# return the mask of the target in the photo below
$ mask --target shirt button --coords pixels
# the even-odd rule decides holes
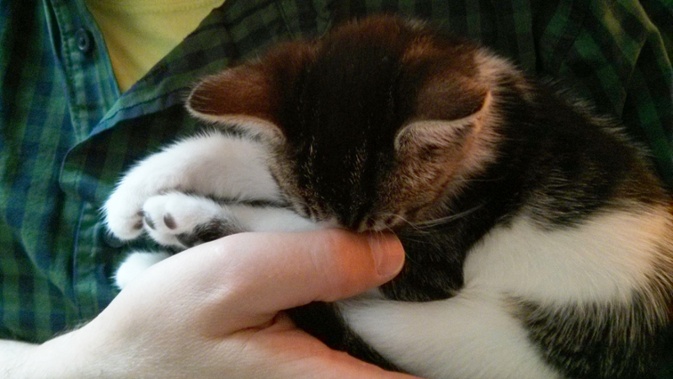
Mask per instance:
[[[83,28],[80,28],[75,34],[76,44],[79,51],[86,54],[93,50],[93,40],[90,32]]]

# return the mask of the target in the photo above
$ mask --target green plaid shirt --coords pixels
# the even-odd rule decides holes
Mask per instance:
[[[460,35],[478,39],[529,71],[562,80],[578,94],[594,102],[599,111],[621,117],[632,136],[650,148],[654,165],[669,185],[673,183],[673,70],[673,10],[669,0],[575,1],[476,1],[472,0],[428,1],[379,0],[357,1],[227,0],[222,8],[216,10],[183,42],[126,93],[119,93],[102,36],[81,0],[0,0],[0,297],[0,337],[40,342],[97,315],[117,294],[108,278],[122,254],[131,247],[107,236],[99,209],[119,175],[133,162],[167,142],[194,131],[198,127],[187,115],[181,103],[194,80],[259,52],[270,43],[291,38],[320,35],[340,20],[377,12],[394,12],[427,19]]]

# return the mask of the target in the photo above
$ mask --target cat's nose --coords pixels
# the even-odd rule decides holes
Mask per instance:
[[[357,224],[357,220],[349,213],[344,213],[346,214],[341,214],[337,216],[338,222],[341,226],[349,230],[353,231],[357,231],[359,225]]]
[[[354,213],[352,210],[347,208],[345,209],[336,216],[340,225],[345,228],[352,231],[358,231],[360,222],[355,211]]]
[[[335,202],[332,209],[342,227],[346,228],[353,231],[360,232],[368,230],[369,221],[372,210],[372,203],[363,198],[359,193],[351,194],[344,195],[340,202]]]
[[[340,218],[340,224],[348,229],[357,232],[372,231],[375,224],[375,221],[365,213],[353,212]]]
[[[361,221],[359,225],[358,232],[372,231],[376,231],[375,228],[376,222],[373,218],[369,217],[367,217]]]

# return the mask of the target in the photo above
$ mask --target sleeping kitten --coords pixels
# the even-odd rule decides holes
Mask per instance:
[[[673,204],[637,149],[606,119],[593,116],[585,108],[567,101],[482,47],[443,35],[418,23],[390,17],[376,17],[340,27],[320,40],[285,43],[271,50],[263,57],[205,79],[194,88],[187,105],[192,114],[213,124],[213,130],[179,142],[140,162],[124,177],[104,207],[110,232],[122,239],[133,239],[144,231],[161,244],[184,248],[238,231],[297,230],[336,226],[356,231],[393,231],[402,239],[408,258],[402,274],[373,293],[335,304],[314,304],[289,311],[297,323],[332,346],[385,367],[434,378],[643,378],[652,375],[657,337],[670,320],[667,311],[673,296]],[[148,262],[123,264],[117,277],[122,287],[131,277],[158,258],[151,255]]]

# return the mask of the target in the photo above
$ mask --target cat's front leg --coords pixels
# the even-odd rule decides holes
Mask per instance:
[[[286,208],[269,204],[256,202],[248,203],[222,203],[210,198],[176,192],[151,197],[144,204],[142,209],[144,229],[151,238],[162,245],[186,248],[232,234],[246,231],[255,232],[270,232],[281,231],[286,232],[312,230],[319,226]]]
[[[232,234],[247,231],[294,231],[313,230],[319,226],[285,208],[262,203],[243,203],[223,204],[209,198],[177,192],[172,192],[151,197],[145,201],[142,209],[144,229],[150,237],[161,245],[177,247],[183,249]],[[149,252],[142,251],[130,253],[118,268],[114,276],[116,286],[122,289],[151,266],[168,257],[169,254],[162,252]]]
[[[238,225],[235,217],[227,208],[208,198],[174,192],[168,194],[153,196],[146,200],[142,208],[142,226],[149,236],[161,245],[177,247],[181,250],[199,243],[242,231]],[[145,272],[148,268],[164,259],[168,258],[170,254],[163,251],[133,251],[127,255],[123,262],[117,268],[114,275],[114,282],[119,289],[123,289],[130,283]]]
[[[280,195],[276,184],[267,169],[268,152],[262,145],[250,139],[227,135],[216,131],[180,141],[141,161],[124,176],[103,207],[106,222],[109,229],[118,239],[129,240],[138,237],[143,229],[143,206],[148,199],[154,196],[175,191],[192,193],[234,200],[260,200],[275,202],[280,200]]]
[[[143,219],[143,226],[148,235],[155,241],[162,245],[179,247],[183,249],[235,233],[246,231],[228,207],[208,198],[176,192],[151,197],[145,202],[142,209]]]

